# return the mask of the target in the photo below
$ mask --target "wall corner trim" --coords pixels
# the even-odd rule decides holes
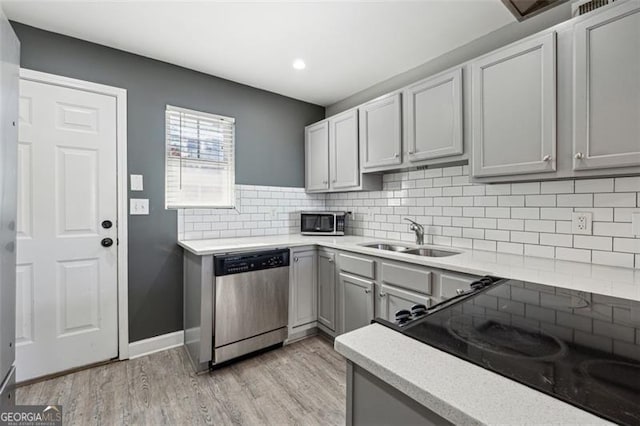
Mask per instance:
[[[138,341],[129,343],[129,359],[133,359],[152,354],[158,352],[178,347],[184,345],[184,330],[169,333]]]

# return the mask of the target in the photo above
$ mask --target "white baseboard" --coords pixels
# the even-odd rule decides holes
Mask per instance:
[[[150,338],[134,342],[129,344],[129,359],[137,358],[158,352],[181,346],[184,344],[184,331],[180,330],[175,332],[157,336]]]

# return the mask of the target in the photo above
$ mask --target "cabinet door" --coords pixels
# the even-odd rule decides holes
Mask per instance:
[[[377,316],[392,322],[395,320],[395,313],[400,310],[405,309],[409,309],[416,304],[422,304],[428,307],[431,299],[427,296],[422,294],[401,289],[392,286],[388,286],[383,284],[384,285],[380,285],[380,290],[378,294],[380,310]]]
[[[340,274],[342,309],[341,315],[342,321],[342,332],[348,332],[369,324],[373,318],[374,314],[374,298],[373,290],[375,284],[371,281],[358,278],[344,274]]]
[[[431,78],[409,87],[403,92],[403,98],[406,104],[405,115],[406,133],[409,161],[418,161],[463,154],[462,101],[462,68]]]
[[[318,254],[318,321],[331,330],[335,332],[336,310],[336,278],[335,253],[324,250],[320,250]]]
[[[336,189],[342,189],[360,186],[360,181],[358,141],[358,119],[357,110],[353,110],[333,118],[329,120],[330,132],[330,162],[331,188]]]
[[[306,181],[306,191],[321,191],[329,188],[329,126],[328,122],[324,121],[323,122],[307,127],[305,134],[305,159]]]
[[[486,176],[513,175],[556,171],[556,64],[555,31],[523,41],[483,57],[472,64],[472,120],[473,176]]]
[[[636,166],[640,165],[640,9],[637,2],[629,2],[580,22],[574,26],[574,88],[574,169],[578,170]]]
[[[361,106],[359,110],[360,144],[362,151],[362,165],[363,169],[397,165],[401,164],[401,94],[393,94],[371,102]]]
[[[307,250],[309,251],[292,252],[292,260],[293,258],[290,288],[290,326],[295,327],[316,321],[317,319],[317,259],[315,250]]]

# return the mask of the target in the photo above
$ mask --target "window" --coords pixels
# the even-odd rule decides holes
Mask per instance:
[[[233,208],[235,199],[234,190],[234,159],[235,119],[166,105],[166,167],[165,208],[185,208],[190,207],[213,208]]]

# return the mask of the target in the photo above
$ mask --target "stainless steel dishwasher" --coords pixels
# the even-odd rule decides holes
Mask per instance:
[[[214,344],[213,363],[217,364],[282,342],[288,337],[289,256],[289,249],[279,249],[254,252],[236,253],[214,256],[215,291],[215,304],[213,322],[213,340]]]

